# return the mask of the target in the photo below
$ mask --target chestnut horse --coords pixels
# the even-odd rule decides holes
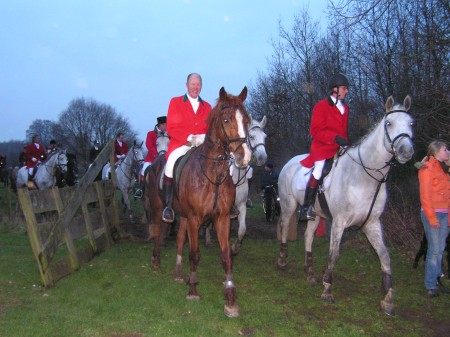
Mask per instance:
[[[247,87],[237,96],[229,95],[222,86],[217,104],[211,111],[208,118],[209,127],[206,134],[204,143],[192,150],[176,163],[174,170],[174,178],[176,186],[174,198],[174,210],[180,217],[180,226],[176,242],[184,243],[187,231],[190,245],[189,259],[190,265],[188,300],[196,300],[200,298],[197,288],[197,267],[200,260],[199,241],[198,236],[200,226],[210,221],[214,224],[218,239],[221,253],[221,260],[225,273],[225,301],[224,312],[227,317],[239,317],[239,310],[237,302],[236,288],[233,279],[230,237],[230,210],[234,202],[236,189],[229,171],[230,161],[232,157],[238,167],[247,166],[250,160],[250,152],[246,142],[246,132],[249,120],[243,103],[247,95]],[[153,221],[153,228],[154,246],[152,260],[153,267],[158,267],[160,263],[160,253],[161,217],[163,208],[160,181],[166,159],[159,156],[154,162],[145,178],[145,188],[144,205],[147,217]]]

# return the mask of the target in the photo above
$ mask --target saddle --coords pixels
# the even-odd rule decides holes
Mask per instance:
[[[174,165],[174,180],[175,192],[177,189],[176,187],[180,177],[183,169],[187,161],[192,154],[197,148],[198,147],[192,147],[190,150],[183,155],[179,157],[176,161]],[[166,163],[163,167],[160,173],[159,180],[159,189],[162,190],[163,180]]]
[[[346,148],[345,150],[340,151],[333,157],[326,160],[324,166],[322,173],[322,176],[318,183],[318,191],[317,198],[319,202],[321,208],[325,214],[328,219],[332,220],[332,216],[324,193],[327,188],[326,184],[325,179],[329,174],[335,162],[337,163],[338,159],[346,152]]]

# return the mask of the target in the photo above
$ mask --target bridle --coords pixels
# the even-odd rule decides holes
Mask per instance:
[[[380,168],[370,168],[364,165],[361,155],[360,149],[361,143],[357,146],[359,162],[350,155],[346,149],[345,152],[352,160],[354,162],[362,167],[366,173],[368,175],[373,179],[378,182],[376,190],[370,206],[369,211],[365,219],[359,227],[360,228],[364,226],[368,220],[371,214],[382,184],[386,182],[390,171],[393,166],[398,162],[398,156],[397,152],[395,148],[395,143],[402,138],[406,138],[413,139],[410,135],[406,133],[401,133],[397,135],[392,139],[386,127],[389,126],[389,122],[386,121],[387,116],[393,113],[408,113],[403,110],[393,110],[385,113],[383,124],[384,122],[384,136],[390,146],[390,150],[387,150],[392,156],[390,160],[386,162],[384,166]],[[381,176],[381,178],[375,177],[370,171],[378,172]],[[381,171],[388,167],[386,174]]]
[[[261,142],[262,143],[257,143],[257,144],[253,146],[249,138],[250,134],[250,131],[254,129],[260,129],[262,132],[263,130],[259,125],[255,125],[248,130],[247,135],[247,143],[249,146],[251,151],[254,152],[260,146],[265,146],[265,143]]]
[[[122,168],[122,164],[124,164],[127,168],[129,167],[131,168],[130,171],[133,172],[132,167],[134,164],[136,162],[140,164],[145,160],[143,159],[137,159],[135,148],[140,149],[142,148],[139,146],[134,145],[131,149],[132,153],[132,159],[133,159],[131,164],[128,164],[126,161],[127,156],[128,158],[128,154],[120,164],[119,167],[120,169],[128,180],[131,182],[133,178],[136,178],[134,174],[132,172],[130,175],[125,171],[129,171]]]
[[[206,179],[216,187],[215,190],[214,202],[213,211],[216,209],[218,197],[219,186],[228,178],[229,174],[229,170],[231,165],[230,144],[237,142],[239,143],[236,150],[243,146],[244,143],[247,143],[247,134],[243,137],[230,138],[225,129],[224,122],[221,117],[220,120],[221,120],[220,125],[221,129],[224,136],[224,142],[220,141],[221,145],[224,149],[224,155],[219,155],[215,158],[209,157],[201,153],[200,156],[206,159],[211,160],[215,162],[215,172],[216,180],[214,181],[210,179],[205,171],[204,165],[200,165],[202,174],[206,177]],[[227,169],[223,169],[221,164],[219,163],[227,161]],[[221,105],[220,112],[231,107]],[[210,142],[214,145],[213,140],[207,136],[205,140]]]
[[[162,138],[166,138],[170,139],[169,135],[168,134],[164,132],[159,132],[158,130],[157,135],[158,133],[157,139]],[[167,150],[162,150],[158,151],[157,155],[160,156],[158,155],[166,154],[167,152]]]

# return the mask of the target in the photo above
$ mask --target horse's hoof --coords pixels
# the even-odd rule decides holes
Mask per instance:
[[[188,294],[186,298],[187,300],[192,301],[196,301],[200,300],[200,296],[198,295],[192,295]]]
[[[240,313],[239,312],[239,308],[237,304],[235,304],[235,305],[231,307],[226,305],[224,307],[224,312],[225,316],[229,317],[230,318],[234,318],[239,317]]]
[[[174,279],[177,283],[183,284],[187,282],[186,281],[183,276],[175,276]]]
[[[153,268],[159,268],[160,266],[160,260],[157,258],[152,258],[151,263]]]
[[[334,299],[333,295],[329,294],[322,294],[321,297],[322,300],[326,301],[326,302],[331,304],[334,303]]]
[[[233,244],[231,248],[232,255],[235,256],[239,254],[239,248],[238,246]]]
[[[395,317],[395,311],[393,303],[389,303],[383,300],[381,302],[380,300],[381,310],[389,316]]]
[[[316,277],[312,276],[307,276],[307,282],[312,283],[318,283],[319,281]]]
[[[285,270],[287,266],[287,264],[285,260],[278,259],[277,262],[277,267],[282,270]]]

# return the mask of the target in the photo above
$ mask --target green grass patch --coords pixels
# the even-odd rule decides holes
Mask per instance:
[[[176,254],[175,241],[169,241],[162,247],[161,268],[154,270],[150,265],[153,243],[135,242],[121,242],[82,266],[79,271],[62,279],[51,289],[43,289],[27,236],[22,230],[1,230],[0,237],[0,336],[104,337],[131,336],[395,336],[445,336],[450,330],[449,295],[444,294],[434,299],[428,299],[423,285],[424,273],[422,263],[417,270],[412,269],[409,255],[390,247],[395,293],[396,317],[389,317],[380,311],[381,289],[381,272],[378,258],[361,232],[351,232],[346,234],[333,277],[334,304],[327,304],[320,299],[323,288],[321,283],[308,284],[303,268],[304,246],[302,240],[289,243],[288,268],[283,271],[275,268],[280,246],[276,238],[265,240],[246,239],[238,256],[234,257],[233,269],[241,316],[232,320],[223,315],[223,271],[216,242],[207,249],[201,240],[201,259],[198,271],[200,301],[186,301],[187,285],[174,282],[172,275]],[[323,238],[316,238],[314,245],[314,266],[319,279],[326,267],[329,243]],[[248,217],[258,217],[265,224],[261,206],[255,203],[248,213]],[[184,252],[184,272],[188,273],[187,246]],[[133,208],[138,208],[140,201],[136,201]],[[87,243],[81,240],[76,245]]]
[[[302,268],[303,243],[299,241],[289,244],[289,264],[287,270],[281,272],[275,266],[280,244],[275,240],[247,240],[240,253],[234,260],[234,273],[241,316],[236,319],[228,319],[223,314],[223,270],[220,263],[218,247],[201,247],[202,259],[198,270],[200,302],[186,301],[187,286],[174,281],[171,274],[175,261],[175,242],[169,241],[163,248],[161,269],[153,270],[150,265],[152,244],[126,242],[114,245],[112,249],[96,257],[77,272],[61,280],[51,290],[41,287],[36,266],[25,233],[2,233],[0,240],[0,267],[2,271],[0,278],[0,336],[217,336],[236,336],[241,335],[264,336],[416,336],[433,335],[433,326],[448,324],[449,295],[430,300],[423,289],[423,270],[410,270],[410,264],[403,260],[401,254],[391,250],[393,262],[397,316],[391,319],[379,310],[381,276],[378,259],[369,249],[361,249],[359,241],[356,247],[352,247],[353,240],[346,241],[336,268],[334,283],[335,305],[320,301],[321,284],[307,284]],[[328,244],[320,237],[315,244],[316,270],[321,272],[325,268]],[[185,273],[188,269],[187,254],[185,250]]]

